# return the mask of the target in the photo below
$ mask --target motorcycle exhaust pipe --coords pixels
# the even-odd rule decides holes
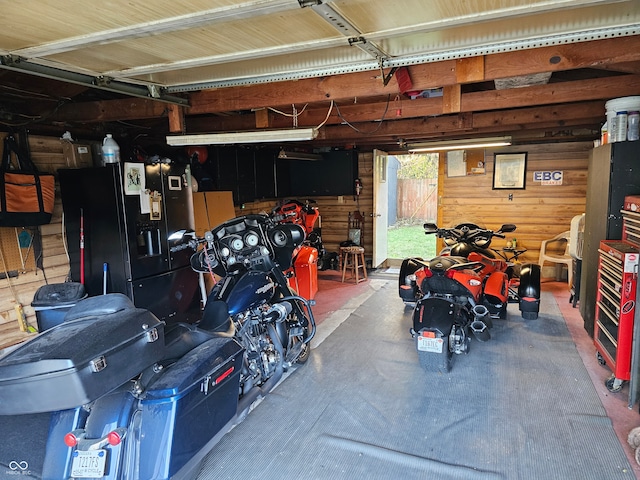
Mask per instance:
[[[486,324],[488,328],[492,328],[493,325],[489,311],[484,305],[475,305],[472,310],[476,321],[480,321]]]
[[[483,342],[488,341],[491,337],[489,330],[487,326],[483,321],[479,320],[475,320],[470,324],[470,328],[474,336],[478,341]]]

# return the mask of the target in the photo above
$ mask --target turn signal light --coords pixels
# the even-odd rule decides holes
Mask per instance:
[[[77,446],[78,442],[77,437],[72,432],[68,433],[64,436],[64,443],[69,447],[73,447]]]

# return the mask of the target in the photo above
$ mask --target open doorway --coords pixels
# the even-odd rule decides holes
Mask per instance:
[[[388,266],[399,266],[404,258],[415,256],[426,258],[435,257],[436,239],[434,235],[425,235],[423,226],[425,222],[437,222],[438,192],[438,161],[439,157],[437,153],[426,153],[389,156],[388,165],[389,191],[387,246]]]

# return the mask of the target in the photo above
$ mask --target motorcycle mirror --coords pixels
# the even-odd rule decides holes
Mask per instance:
[[[183,229],[182,230],[178,230],[169,235],[168,240],[171,241],[177,241],[182,240],[185,236],[194,238],[196,233],[191,230],[187,230]]]
[[[434,234],[438,232],[438,228],[436,224],[432,223],[426,223],[423,225],[424,231],[425,229],[425,234]]]
[[[500,228],[499,232],[506,233],[512,232],[516,230],[516,225],[514,224],[505,224]]]

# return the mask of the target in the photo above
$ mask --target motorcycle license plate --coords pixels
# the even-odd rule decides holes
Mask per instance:
[[[419,335],[417,345],[418,350],[421,351],[436,353],[442,353],[443,350],[444,340],[443,338],[432,338],[426,337]]]
[[[100,450],[82,451],[76,450],[73,455],[71,476],[77,478],[99,478],[104,476],[106,461],[106,450]]]

